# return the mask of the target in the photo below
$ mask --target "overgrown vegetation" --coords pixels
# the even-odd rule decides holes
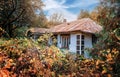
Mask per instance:
[[[119,76],[118,74],[119,72],[120,70],[114,69],[114,67],[117,54],[118,56],[118,52],[115,48],[111,53],[109,53],[110,51],[109,49],[107,53],[102,51],[101,51],[99,55],[102,56],[98,59],[86,59],[81,56],[80,56],[76,59],[74,56],[74,55],[69,54],[65,55],[60,52],[59,49],[54,46],[44,48],[44,49],[39,46],[35,43],[27,39],[15,39],[7,40],[3,39],[5,40],[0,40],[3,42],[0,42],[0,64],[1,62],[0,69],[0,76],[17,77],[25,77],[23,76],[32,77],[37,77],[41,76],[48,77],[62,77],[60,76],[71,77],[90,76],[94,77],[109,76],[109,77],[114,76]],[[118,72],[116,75],[115,71]],[[103,58],[105,59],[102,59]]]
[[[98,34],[96,35],[100,38],[98,42],[92,50],[91,54],[93,58],[89,59],[85,59],[83,56],[79,55],[70,54],[64,54],[54,45],[49,46],[47,42],[50,36],[51,38],[52,34],[46,34],[42,36],[37,40],[39,41],[33,41],[30,39],[26,38],[23,34],[25,34],[27,27],[21,27],[22,25],[24,26],[28,26],[26,25],[30,24],[34,26],[38,26],[38,24],[42,25],[42,27],[45,27],[46,23],[43,25],[42,19],[41,20],[41,22],[37,21],[37,19],[34,21],[30,21],[35,19],[31,17],[37,16],[34,14],[36,13],[30,12],[31,10],[26,11],[22,8],[26,6],[26,10],[28,9],[28,3],[30,3],[29,7],[37,7],[32,4],[31,0],[27,0],[23,1],[23,5],[18,5],[22,3],[15,2],[19,0],[1,0],[0,3],[1,4],[0,9],[0,77],[119,77],[120,75],[120,12],[119,14],[120,9],[119,4],[120,6],[120,0],[105,0],[107,1],[102,0],[101,4],[102,5],[98,6],[98,9],[94,11],[94,15],[90,15],[91,18],[98,22],[103,26],[103,30]],[[36,0],[34,3],[39,5]],[[44,16],[42,12],[41,13],[43,15],[41,18],[44,18]],[[11,38],[9,37],[16,37],[15,39]],[[40,6],[44,6],[42,4],[42,2]],[[35,11],[38,8],[34,8]],[[82,17],[87,17],[83,15]],[[21,8],[17,8],[21,6]],[[89,16],[87,12],[87,16]],[[57,18],[57,14],[55,17]],[[24,19],[20,18],[24,17]],[[6,5],[9,4],[9,6]],[[27,6],[24,5],[27,4]],[[38,19],[40,19],[39,16]],[[45,21],[46,22],[46,18]]]

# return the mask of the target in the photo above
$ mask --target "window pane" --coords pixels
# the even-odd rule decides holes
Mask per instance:
[[[77,50],[80,50],[80,46],[77,46]]]
[[[80,39],[80,35],[77,35],[77,39]]]
[[[61,37],[62,41],[61,39],[62,44],[62,48],[69,48],[69,40],[70,42],[69,36],[65,36],[65,35]]]
[[[82,41],[81,44],[84,45],[84,41]]]
[[[81,54],[84,55],[84,51],[81,51]]]
[[[80,41],[77,41],[77,45],[80,45]]]
[[[77,51],[77,54],[80,54],[80,51]]]
[[[83,35],[81,37],[84,41],[84,35]]]
[[[81,50],[84,50],[84,46],[81,46]]]

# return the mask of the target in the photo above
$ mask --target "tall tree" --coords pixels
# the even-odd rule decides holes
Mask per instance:
[[[31,24],[33,19],[34,19],[35,13],[36,10],[40,10],[43,5],[41,0],[33,0],[35,1],[31,0],[0,0],[0,26],[9,37],[13,37],[14,35],[14,31],[15,29],[20,27],[23,26],[29,25]]]
[[[78,16],[78,19],[85,18],[89,18],[90,17],[90,13],[86,10],[81,10]]]
[[[36,16],[34,20],[33,19],[32,27],[39,27],[46,28],[48,24],[48,21],[43,11],[41,10],[39,14],[36,14]]]
[[[120,36],[120,12],[119,14],[120,8],[120,1],[118,0],[110,0],[106,1],[102,0],[101,3],[102,4],[98,7],[102,7],[102,9],[103,10],[99,11],[98,20],[103,27],[103,29],[99,36],[100,36],[100,37],[99,41],[100,40],[98,44],[99,44],[98,49],[104,49],[102,50],[109,49],[111,50],[115,48],[116,49],[120,51],[120,38],[119,40]]]
[[[109,54],[111,55],[107,58],[110,58],[110,56],[114,58],[113,59],[115,63],[109,65],[111,65],[113,69],[112,72],[113,70],[113,77],[117,77],[120,76],[120,68],[119,70],[120,66],[120,0],[101,0],[101,5],[99,7],[101,10],[97,13],[99,13],[98,18],[98,20],[103,27],[103,29],[100,33],[99,35],[98,33],[99,39],[99,40],[97,44],[95,46],[94,51],[92,51],[93,54],[96,50],[98,54],[98,58],[99,57],[103,58],[105,59],[105,55],[110,55]],[[100,52],[98,53],[98,51],[101,51],[103,55],[102,56]],[[104,56],[104,57],[100,57],[103,56]],[[117,52],[117,56],[116,54]],[[96,56],[95,54],[94,56]]]
[[[64,19],[63,15],[59,13],[55,13],[51,15],[49,20],[48,25],[49,27],[54,26],[55,26],[62,23]]]

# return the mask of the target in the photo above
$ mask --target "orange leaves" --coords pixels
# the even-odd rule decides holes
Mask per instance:
[[[0,62],[3,61],[3,57],[1,55],[0,58]]]
[[[0,69],[0,77],[10,77],[10,72],[8,70],[4,69]]]
[[[28,77],[32,76],[34,77],[38,76],[49,77],[90,77],[100,77],[104,76],[107,77],[111,77],[114,69],[113,69],[112,65],[116,63],[114,62],[115,58],[115,55],[117,51],[116,50],[110,51],[112,52],[108,51],[106,53],[101,51],[100,53],[103,54],[101,59],[86,59],[82,56],[78,56],[76,59],[74,54],[69,54],[65,55],[57,48],[55,46],[47,47],[44,49],[39,49],[35,47],[32,48],[28,47],[29,49],[26,48],[22,49],[21,50],[22,46],[19,50],[19,45],[14,44],[12,43],[13,44],[4,45],[4,47],[2,48],[0,48],[0,64],[1,62],[0,69],[0,77]],[[17,40],[16,41],[17,43]],[[11,53],[8,53],[9,52]],[[102,59],[103,58],[105,59]]]
[[[110,52],[106,57],[107,57],[107,61],[112,61],[113,60],[112,55]]]
[[[107,71],[105,70],[103,70],[102,73],[103,74],[107,73]]]
[[[102,64],[106,63],[103,61],[98,59],[96,62],[96,65]]]

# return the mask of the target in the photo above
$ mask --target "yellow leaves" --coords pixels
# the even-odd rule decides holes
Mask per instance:
[[[34,58],[30,60],[30,63],[34,63],[35,62],[35,58]]]

